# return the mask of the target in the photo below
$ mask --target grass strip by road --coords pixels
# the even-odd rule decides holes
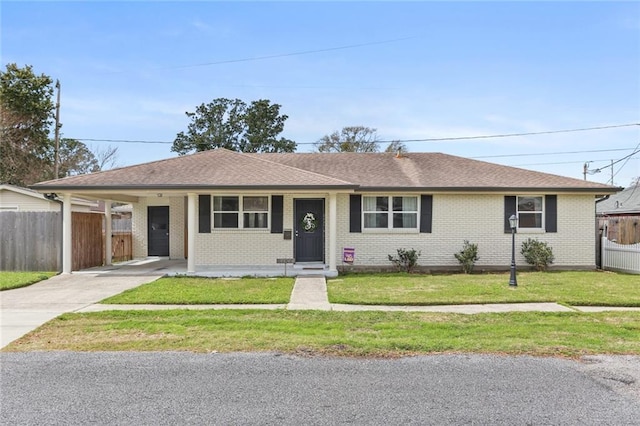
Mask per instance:
[[[555,302],[580,306],[640,306],[640,278],[636,275],[631,275],[608,272],[582,271],[564,271],[560,272],[524,272],[518,274],[518,288],[508,287],[509,274],[462,274],[444,275],[392,274],[349,274],[327,281],[330,303],[377,305],[423,305],[546,302]]]
[[[285,304],[289,302],[294,283],[294,278],[254,278],[232,279],[220,279],[197,277],[165,277],[106,299],[101,302],[108,304]]]
[[[471,315],[431,313],[238,310],[202,311],[169,310],[165,311],[112,311],[78,314],[65,314],[53,320],[8,346],[2,351],[29,351],[52,350],[79,351],[170,351],[219,352],[247,352],[263,351],[296,354],[361,357],[393,357],[440,353],[490,353],[518,355],[578,357],[589,354],[640,354],[640,312],[572,313],[496,313]]]
[[[57,274],[55,272],[22,272],[4,271],[0,271],[0,291],[24,287],[49,278]]]

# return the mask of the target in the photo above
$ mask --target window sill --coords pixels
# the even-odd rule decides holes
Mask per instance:
[[[371,234],[418,234],[419,230],[415,228],[395,228],[391,229],[385,228],[363,228],[362,233]]]
[[[517,231],[518,234],[543,234],[547,232],[543,229],[537,228],[518,228]]]
[[[213,228],[211,233],[219,233],[223,234],[226,233],[235,233],[239,232],[246,233],[256,233],[260,234],[265,233],[270,233],[270,229],[266,228]]]

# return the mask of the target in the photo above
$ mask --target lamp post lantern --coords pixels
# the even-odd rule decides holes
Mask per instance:
[[[515,232],[517,227],[518,217],[514,214],[509,217],[509,222],[512,233],[512,247],[510,271],[510,275],[509,286],[512,287],[517,287],[516,269],[515,258]]]

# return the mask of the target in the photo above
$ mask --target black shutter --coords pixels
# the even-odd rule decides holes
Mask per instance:
[[[361,225],[361,220],[362,216],[361,214],[362,196],[358,194],[350,195],[350,233],[358,233],[362,232]]]
[[[511,216],[517,213],[516,208],[517,196],[504,196],[504,233],[512,233],[509,220]]]
[[[198,206],[199,215],[198,217],[199,221],[198,225],[199,229],[199,233],[211,233],[211,195],[199,195],[199,208]]]
[[[271,198],[271,233],[283,233],[283,196],[279,195],[273,195]]]
[[[432,233],[432,211],[433,199],[432,195],[421,195],[421,206],[420,229],[420,233]]]
[[[553,233],[557,233],[557,195],[545,195],[545,228],[546,232]]]

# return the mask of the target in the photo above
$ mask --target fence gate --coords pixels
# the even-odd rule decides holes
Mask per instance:
[[[72,264],[72,270],[78,270],[103,265],[103,214],[72,212],[72,251],[73,255]]]

